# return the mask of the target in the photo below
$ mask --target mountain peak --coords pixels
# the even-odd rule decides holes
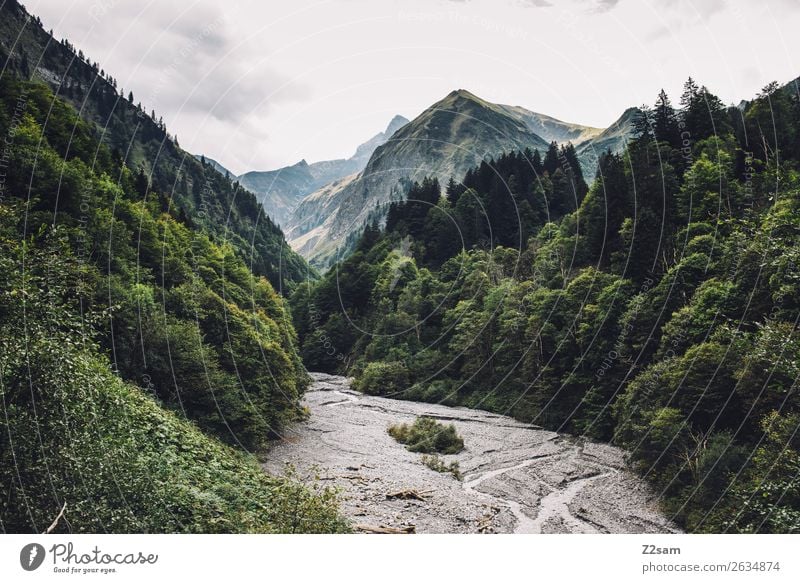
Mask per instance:
[[[444,109],[455,109],[468,108],[478,106],[478,107],[491,109],[496,108],[496,105],[490,103],[467,90],[463,89],[452,90],[445,98],[443,98],[432,107]]]
[[[465,89],[457,89],[450,92],[447,97],[450,98],[456,97],[459,98],[474,100],[480,100],[476,95]]]
[[[399,129],[405,125],[409,123],[409,120],[401,115],[395,115],[390,122],[384,132],[384,136],[388,138],[393,134]]]

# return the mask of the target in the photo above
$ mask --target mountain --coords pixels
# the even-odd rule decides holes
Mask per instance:
[[[108,146],[113,156],[135,171],[146,190],[169,194],[166,204],[184,214],[187,221],[207,229],[219,240],[228,242],[257,275],[265,275],[276,288],[292,287],[308,277],[308,264],[289,247],[279,227],[265,215],[253,194],[225,178],[208,161],[204,164],[180,148],[177,138],[168,133],[164,124],[154,112],[147,113],[142,105],[118,89],[116,80],[66,39],[59,41],[44,29],[39,19],[30,15],[16,0],[0,1],[0,62],[4,63],[3,75],[13,74],[45,83],[56,96],[75,107],[83,119],[92,125],[97,137]]]
[[[220,163],[213,159],[203,155],[195,155],[195,158],[201,161],[205,161],[209,165],[215,170],[224,176],[228,178],[236,176]]]
[[[440,189],[431,180],[413,185],[405,201],[391,204],[381,229],[367,224],[350,254],[289,300],[306,367],[353,377],[353,388],[365,394],[479,408],[512,415],[521,421],[624,447],[630,468],[649,480],[672,518],[689,532],[779,533],[800,531],[800,439],[800,391],[796,391],[800,358],[800,278],[796,267],[800,262],[800,105],[796,86],[770,85],[740,108],[728,108],[708,90],[689,81],[681,112],[663,104],[661,123],[627,139],[636,110],[629,110],[613,125],[583,144],[586,153],[627,142],[624,152],[601,155],[596,180],[574,208],[564,204],[573,188],[563,176],[565,159],[572,170],[579,162],[573,148],[550,149],[542,160],[511,152],[472,169],[447,191],[447,207],[439,207]]]
[[[242,185],[256,194],[266,213],[278,224],[284,224],[289,215],[303,197],[320,186],[312,173],[309,165],[304,159],[297,164],[271,171],[254,171],[243,174],[239,179]]]
[[[384,144],[393,134],[404,126],[410,122],[404,116],[396,115],[390,122],[385,131],[374,136],[366,142],[358,146],[355,153],[350,159],[359,162],[359,171],[365,167],[374,151],[380,146]]]
[[[596,137],[603,132],[603,128],[596,128],[562,121],[544,114],[533,112],[519,106],[512,106],[498,105],[504,111],[520,120],[532,131],[548,142],[555,141],[561,143],[571,142],[575,144],[586,142]]]
[[[280,225],[286,224],[292,212],[305,196],[320,188],[345,176],[359,172],[364,168],[375,149],[386,142],[396,131],[409,122],[406,118],[396,115],[390,122],[385,131],[379,133],[357,147],[356,151],[350,158],[316,162],[309,165],[304,159],[294,165],[270,171],[250,171],[238,177],[244,187],[255,193],[269,216]]]
[[[593,177],[596,169],[598,157],[608,149],[615,153],[622,151],[633,134],[633,122],[640,109],[633,107],[627,109],[620,117],[606,129],[584,141],[575,143],[577,153],[582,165],[585,176]]]
[[[553,141],[564,144],[570,141],[575,147],[585,176],[590,177],[594,176],[600,154],[609,149],[613,152],[619,152],[623,150],[633,131],[633,122],[635,115],[639,112],[639,108],[629,108],[616,121],[606,128],[598,128],[562,121],[544,114],[533,112],[519,106],[506,106],[500,105],[504,110],[524,123],[532,131],[549,142]]]
[[[375,150],[363,171],[359,174],[326,186],[304,199],[285,226],[290,244],[314,264],[325,267],[336,249],[359,232],[368,218],[380,215],[391,200],[402,198],[411,182],[420,180],[426,176],[436,176],[442,184],[452,177],[459,177],[486,157],[495,157],[505,151],[529,148],[545,151],[552,140],[571,140],[589,144],[603,134],[604,130],[568,123],[515,106],[493,104],[463,89],[452,92],[396,132],[389,141]]]

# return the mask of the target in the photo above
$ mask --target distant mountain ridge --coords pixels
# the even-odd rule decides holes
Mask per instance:
[[[356,234],[370,218],[380,217],[388,202],[402,198],[409,184],[426,176],[436,176],[442,184],[452,177],[458,177],[484,159],[512,150],[537,149],[544,153],[551,141],[574,143],[587,177],[593,176],[597,157],[604,149],[621,150],[632,129],[632,114],[627,113],[608,128],[602,129],[566,122],[516,106],[500,105],[489,102],[463,89],[452,92],[401,128],[384,144],[376,148],[362,172],[326,185],[302,200],[283,226],[292,247],[314,264],[325,268],[337,249]]]
[[[238,177],[242,186],[255,193],[268,215],[281,226],[285,226],[291,214],[304,197],[318,189],[345,176],[359,172],[364,168],[375,149],[384,143],[399,129],[408,123],[408,119],[396,114],[385,129],[357,147],[355,153],[349,158],[315,162],[310,164],[304,159],[294,165],[268,171],[249,171]]]
[[[207,157],[203,155],[195,155],[195,158],[201,161],[204,161],[219,173],[228,178],[235,178],[235,175],[226,168],[221,164],[215,160],[211,158]]]

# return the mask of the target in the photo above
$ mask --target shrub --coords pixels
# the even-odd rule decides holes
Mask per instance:
[[[403,392],[409,387],[409,378],[408,371],[404,364],[399,362],[372,362],[367,365],[360,377],[357,378],[353,385],[355,389],[370,395],[386,395]]]
[[[461,481],[463,477],[460,471],[460,467],[458,461],[452,461],[449,465],[436,454],[430,455],[423,455],[421,460],[424,465],[433,470],[440,473],[451,473],[455,479]]]
[[[58,236],[58,230],[35,246],[33,238],[19,244],[4,227],[10,213],[0,204],[0,272],[6,276],[0,280],[0,400],[3,404],[0,434],[0,531],[12,533],[41,532],[65,508],[56,533],[246,533],[339,532],[349,529],[337,512],[336,491],[325,487],[308,487],[289,477],[270,477],[253,457],[224,444],[175,413],[165,409],[146,392],[115,375],[91,333],[91,316],[78,310],[82,279],[92,271],[70,254],[66,239]],[[20,343],[20,331],[24,330],[26,343]]]
[[[412,425],[404,424],[389,426],[388,433],[399,442],[405,444],[409,451],[420,453],[433,453],[454,454],[460,452],[464,447],[463,439],[457,434],[455,426],[451,424],[446,426],[429,417],[418,417]]]
[[[340,532],[348,528],[338,515],[334,490],[309,488],[292,479],[269,477],[252,457],[219,442],[171,412],[165,410],[142,391],[113,375],[101,356],[70,345],[70,335],[35,335],[28,351],[6,351],[16,340],[0,333],[0,395],[9,408],[2,432],[11,438],[14,446],[0,448],[0,521],[7,532],[41,532],[57,514],[63,502],[68,504],[58,532],[110,532],[115,533]]]

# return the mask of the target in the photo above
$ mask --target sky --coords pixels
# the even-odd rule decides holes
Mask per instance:
[[[729,104],[752,97],[771,80],[787,82],[800,76],[800,0],[227,0],[223,2],[207,0],[23,0],[28,10],[59,38],[65,37],[108,72],[148,110],[155,109],[186,150],[213,158],[235,173],[278,168],[305,159],[310,162],[351,156],[357,145],[383,130],[395,113],[411,119],[451,91],[462,87],[491,102],[520,106],[567,121],[597,127],[608,127],[628,107],[652,102],[663,87],[677,104],[684,81],[690,75]]]

